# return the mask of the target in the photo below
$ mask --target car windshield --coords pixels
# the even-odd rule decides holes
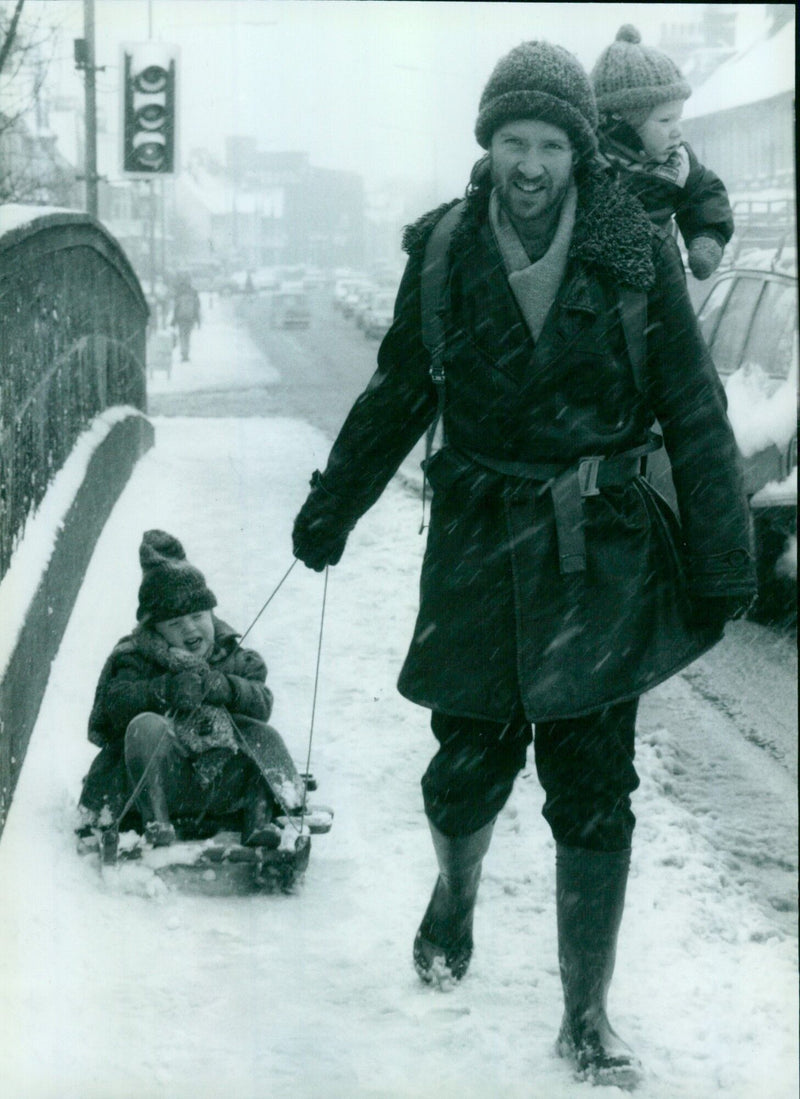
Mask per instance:
[[[710,347],[716,368],[724,375],[732,373],[741,363],[744,344],[748,334],[754,310],[763,289],[763,282],[761,278],[739,277],[734,280],[732,289],[722,302],[716,303],[714,296],[718,290],[723,294],[725,288],[722,283],[712,293],[702,311],[700,321],[702,331]]]
[[[793,358],[793,340],[797,324],[796,305],[796,289],[793,284],[768,281],[748,333],[742,358],[744,362],[756,364],[773,379],[784,379],[788,377]]]

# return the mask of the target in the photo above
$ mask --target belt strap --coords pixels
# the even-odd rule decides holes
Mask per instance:
[[[617,455],[607,456],[600,455],[583,457],[573,464],[513,462],[490,458],[470,452],[467,456],[478,464],[505,475],[539,483],[538,493],[549,490],[553,501],[560,568],[562,574],[586,571],[585,520],[583,497],[598,495],[601,488],[625,484],[640,474],[642,457],[661,448],[664,440],[654,432],[648,432],[648,442]]]

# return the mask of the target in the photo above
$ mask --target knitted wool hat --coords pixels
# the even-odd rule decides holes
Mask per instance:
[[[188,563],[182,546],[178,539],[161,530],[151,530],[144,533],[139,551],[139,557],[143,572],[143,577],[139,590],[138,622],[150,624],[216,607],[216,598],[207,586],[202,573]]]
[[[476,139],[483,148],[488,148],[494,131],[506,122],[523,119],[546,121],[567,132],[580,158],[592,156],[597,150],[596,130],[598,118],[594,94],[589,78],[576,58],[562,47],[539,41],[531,41],[514,48],[496,64],[481,96],[475,130]]]
[[[626,24],[619,29],[615,41],[600,54],[591,75],[599,111],[619,114],[626,118],[643,112],[642,121],[653,108],[663,103],[687,99],[691,94],[691,88],[674,62],[664,53],[641,45],[641,35],[633,26]]]

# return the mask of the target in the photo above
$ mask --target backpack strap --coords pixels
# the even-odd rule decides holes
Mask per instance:
[[[645,394],[646,382],[644,374],[646,355],[647,315],[647,296],[646,292],[623,286],[618,289],[618,309],[637,392]]]
[[[443,420],[445,401],[445,380],[444,357],[446,346],[446,327],[445,320],[449,303],[448,284],[449,269],[448,262],[449,246],[453,231],[461,215],[464,200],[460,200],[447,211],[433,228],[425,248],[420,283],[421,305],[421,338],[430,356],[429,374],[437,392],[437,412],[426,433],[424,470],[430,459],[437,427]],[[427,473],[423,480],[423,529],[427,481]]]

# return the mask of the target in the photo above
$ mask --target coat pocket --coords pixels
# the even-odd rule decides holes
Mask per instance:
[[[679,521],[669,504],[653,486],[640,476],[633,483],[634,488],[639,494],[655,528],[660,531],[662,545],[668,554],[672,572],[682,592],[686,593],[687,583],[686,551],[682,532]]]

